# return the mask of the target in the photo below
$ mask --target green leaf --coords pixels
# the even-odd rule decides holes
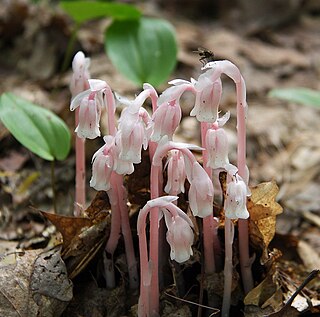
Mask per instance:
[[[177,48],[174,29],[167,21],[159,19],[142,17],[139,21],[114,21],[106,31],[105,42],[105,49],[112,62],[119,71],[134,82],[140,85],[146,82],[156,86],[166,80],[175,67],[176,63]]]
[[[296,87],[298,88],[277,89],[273,89],[269,94],[270,97],[273,97],[285,100],[302,104],[316,107],[320,107],[320,92],[311,89]]]
[[[141,14],[140,11],[131,5],[118,3],[92,2],[93,1],[71,1],[73,2],[65,1],[61,1],[60,4],[63,10],[78,23],[82,23],[92,19],[100,18],[106,16],[121,20],[134,20],[139,19]]]
[[[11,93],[3,93],[0,98],[0,119],[6,127],[19,142],[28,149],[42,158],[51,161],[55,159],[62,160],[66,158],[70,149],[70,142],[71,138],[69,130],[65,123],[57,116],[49,110],[36,105],[26,100]]]

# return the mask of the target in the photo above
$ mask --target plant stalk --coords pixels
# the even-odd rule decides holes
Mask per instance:
[[[55,215],[57,212],[57,200],[56,187],[55,182],[56,184],[55,177],[55,159],[51,161],[51,184],[53,196],[52,200],[53,204],[53,208]]]

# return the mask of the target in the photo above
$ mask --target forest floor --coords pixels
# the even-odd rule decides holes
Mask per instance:
[[[320,109],[282,101],[267,96],[273,88],[304,87],[320,90],[320,36],[320,16],[306,11],[280,27],[257,25],[247,28],[239,22],[230,27],[221,20],[212,21],[189,18],[161,12],[176,28],[179,50],[177,68],[170,78],[194,79],[202,72],[199,57],[193,51],[200,46],[213,50],[216,59],[228,59],[237,65],[246,81],[248,106],[247,137],[247,162],[250,172],[250,185],[255,186],[263,182],[275,181],[279,189],[277,200],[284,210],[276,218],[276,234],[268,249],[276,259],[267,273],[257,273],[256,282],[266,281],[262,288],[269,290],[269,295],[261,290],[243,302],[243,295],[234,294],[233,303],[236,307],[231,316],[320,316],[320,279],[315,277],[295,298],[293,305],[297,310],[284,305],[312,271],[320,268]],[[98,272],[101,261],[97,260],[95,244],[81,240],[87,250],[88,256],[63,253],[69,273],[82,273],[73,279],[74,287],[67,278],[59,249],[47,247],[57,245],[55,239],[61,239],[57,231],[38,210],[52,212],[52,190],[50,184],[50,164],[35,156],[19,144],[0,123],[0,304],[0,311],[11,311],[11,316],[42,316],[61,316],[64,309],[69,304],[63,316],[122,316],[130,314],[126,309],[137,303],[137,292],[127,297],[123,278],[124,255],[120,248],[116,256],[120,286],[111,292],[105,289]],[[70,22],[65,16],[48,7],[27,7],[23,1],[15,1],[16,5],[6,12],[0,11],[1,36],[0,67],[0,93],[11,91],[53,111],[65,120],[71,129],[74,125],[73,114],[69,112],[70,95],[68,87],[72,69],[63,73],[59,72],[68,41]],[[103,51],[103,31],[109,21],[102,20],[83,26],[79,31],[76,49],[82,49],[91,59],[91,77],[105,80],[116,92],[131,98],[141,90],[117,72]],[[71,216],[74,208],[74,150],[69,157],[55,166],[59,215]],[[176,139],[200,145],[199,130],[194,119],[187,116],[192,107],[191,96],[185,95],[182,104],[184,116]],[[164,316],[200,316],[196,307],[163,294]],[[225,80],[221,109],[235,114],[235,92],[231,81]],[[102,144],[102,139],[87,141],[87,180],[91,177],[91,157]],[[15,293],[17,285],[34,290],[50,284],[51,293],[31,298],[31,294]],[[230,142],[230,153],[236,153],[236,141],[235,118],[226,127]],[[51,219],[60,222],[62,232],[70,225],[75,235],[88,224],[82,220],[77,224]],[[101,201],[95,200],[96,205],[88,211],[98,227],[95,209],[102,210]],[[94,190],[88,188],[88,206],[96,195]],[[187,299],[199,303],[196,288]],[[103,244],[100,228],[96,228],[99,243]],[[200,270],[185,268],[190,273],[200,275]],[[169,85],[163,84],[157,91],[162,92]],[[26,304],[29,308],[29,315],[24,314]],[[30,276],[37,276],[33,286]],[[18,263],[15,268],[9,267],[12,263]],[[132,220],[134,232],[135,218],[133,214]],[[72,260],[79,256],[75,264]],[[40,270],[46,266],[46,272]]]

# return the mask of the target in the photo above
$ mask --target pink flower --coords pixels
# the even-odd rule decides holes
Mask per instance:
[[[90,181],[90,186],[97,190],[104,190],[106,191],[110,189],[110,182],[111,176],[116,158],[115,159],[114,142],[114,137],[110,136],[104,136],[105,145],[100,148],[93,156],[92,160],[93,164],[92,169],[92,177]]]
[[[101,113],[101,107],[105,104],[103,96],[104,92],[113,94],[112,93],[108,85],[104,81],[92,79],[88,80],[90,87],[91,88],[80,93],[72,99],[70,107],[71,112],[80,106],[79,117],[79,123],[75,131],[79,137],[84,138],[94,139],[95,137],[100,136],[99,124]]]
[[[85,90],[87,90],[89,86],[88,81],[90,77],[89,71],[90,59],[85,57],[84,53],[80,51],[74,56],[72,63],[72,65],[73,73],[70,85],[70,90],[72,94],[72,96],[74,96]]]
[[[224,206],[225,212],[225,216],[231,219],[235,219],[239,218],[242,219],[246,219],[250,216],[246,206],[247,200],[247,196],[250,196],[251,193],[243,179],[239,176],[236,171],[231,177],[231,181],[227,183],[226,197]]]
[[[176,195],[182,192],[184,193],[185,189],[184,188],[184,184],[186,177],[185,165],[183,156],[181,155],[180,151],[176,150],[171,150],[169,153],[169,157],[167,162],[168,178],[167,183],[164,189],[165,193],[171,193]]]
[[[137,227],[139,239],[140,252],[142,248],[147,248],[147,246],[142,244],[141,236],[145,236],[147,214],[155,207],[159,208],[159,214],[160,212],[159,221],[164,214],[167,230],[167,240],[170,245],[171,250],[170,255],[171,259],[181,263],[189,259],[193,253],[191,248],[194,239],[194,235],[192,230],[193,224],[189,218],[180,208],[173,204],[173,201],[177,200],[178,196],[163,196],[148,201],[144,208],[140,210],[138,218]],[[146,254],[145,249],[142,254]]]
[[[133,173],[134,171],[134,166],[132,162],[130,161],[126,161],[120,158],[120,153],[121,149],[119,145],[117,143],[114,148],[115,149],[115,153],[116,159],[114,163],[114,170],[117,174],[122,175],[128,175]]]
[[[181,217],[181,212],[174,215],[167,210],[163,210],[165,216],[165,220],[168,231],[167,230],[166,238],[171,248],[170,255],[171,260],[174,260],[179,263],[182,263],[188,260],[193,253],[191,246],[192,246],[194,238],[192,227],[192,223],[188,217],[188,221],[186,221],[185,217]]]
[[[169,139],[172,140],[173,135],[179,124],[181,120],[182,115],[180,106],[174,101],[161,104],[153,114],[152,119],[154,125],[153,132],[150,139],[154,142],[159,142],[163,136],[168,136]]]
[[[214,169],[221,168],[225,168],[226,165],[229,164],[228,153],[228,140],[227,135],[225,131],[222,127],[230,117],[230,112],[227,112],[221,119],[217,119],[216,123],[212,125],[212,128],[208,129],[206,135],[206,148],[208,152],[208,158],[207,167]]]
[[[212,182],[206,172],[201,166],[198,162],[194,162],[192,169],[192,178],[190,182],[189,197],[189,204],[194,216],[198,216],[202,218],[212,214],[213,208],[213,197],[214,191]]]
[[[95,97],[95,93],[93,93],[87,96],[86,96],[81,100],[79,114],[79,123],[75,130],[79,138],[84,138],[93,139],[100,136],[99,124],[101,113],[101,107],[97,103]]]
[[[216,122],[218,115],[218,108],[220,103],[222,91],[222,84],[220,78],[214,81],[211,80],[207,73],[203,73],[205,74],[200,75],[195,85],[196,92],[196,96],[195,105],[189,115],[194,116],[201,122]]]
[[[151,120],[150,116],[144,108],[137,108],[134,113],[130,107],[126,107],[122,112],[119,122],[119,128],[116,139],[120,150],[119,158],[125,161],[128,161],[136,164],[141,162],[141,153],[142,147],[146,149],[150,138],[151,130],[149,125]]]
[[[158,107],[154,113],[153,112],[152,118],[154,125],[154,130],[150,140],[157,142],[164,136],[167,135],[170,141],[172,140],[173,134],[180,123],[182,114],[181,111],[180,103],[179,103],[181,95],[188,90],[194,91],[193,83],[183,80],[176,79],[168,83],[175,85],[165,90],[161,95],[158,100]]]

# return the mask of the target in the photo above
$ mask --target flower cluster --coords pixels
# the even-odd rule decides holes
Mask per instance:
[[[209,259],[213,245],[215,231],[210,226],[213,222],[213,210],[214,190],[212,176],[214,170],[227,170],[227,186],[224,207],[226,219],[247,219],[249,215],[246,205],[247,198],[250,194],[245,159],[245,124],[247,107],[244,81],[237,67],[229,61],[218,61],[207,63],[197,80],[193,79],[189,81],[177,79],[168,83],[172,85],[159,96],[150,84],[144,84],[143,90],[133,101],[114,94],[106,82],[95,79],[86,79],[89,88],[82,92],[76,87],[83,86],[81,79],[88,78],[87,68],[88,62],[81,53],[75,57],[73,65],[74,70],[73,91],[80,91],[72,100],[70,109],[74,110],[79,107],[79,123],[75,131],[79,137],[92,139],[101,135],[100,128],[101,112],[106,109],[108,116],[108,135],[103,138],[105,143],[92,157],[92,177],[89,185],[97,190],[110,191],[114,183],[118,190],[121,187],[119,181],[112,181],[116,174],[120,175],[131,174],[134,170],[134,164],[141,163],[141,151],[148,148],[151,162],[150,185],[151,199],[140,211],[138,218],[138,227],[141,263],[141,294],[139,302],[139,316],[145,317],[158,310],[156,302],[159,300],[158,285],[152,285],[158,282],[158,234],[159,220],[163,217],[167,228],[167,241],[170,246],[170,258],[180,263],[187,261],[193,253],[191,248],[194,239],[191,220],[177,205],[178,194],[185,192],[185,181],[189,182],[188,198],[190,208],[194,216],[203,218],[204,246],[207,273],[214,264],[213,256]],[[237,93],[237,112],[238,154],[237,167],[229,162],[228,136],[224,128],[230,116],[230,111],[220,117],[219,108],[222,92],[222,82],[220,77],[224,73],[235,82]],[[182,116],[180,101],[181,97],[187,90],[195,96],[195,104],[189,115],[196,117],[201,126],[201,147],[182,143],[174,142],[174,134],[180,123]],[[148,257],[146,238],[146,217],[150,212],[150,261]],[[116,126],[115,121],[116,101],[124,106]],[[197,161],[191,150],[203,151],[203,165]],[[152,102],[152,115],[143,106],[148,97]],[[159,187],[163,184],[163,171],[167,167],[167,182],[164,188]],[[162,162],[167,156],[167,162],[163,168]],[[165,197],[163,190],[170,195]]]

